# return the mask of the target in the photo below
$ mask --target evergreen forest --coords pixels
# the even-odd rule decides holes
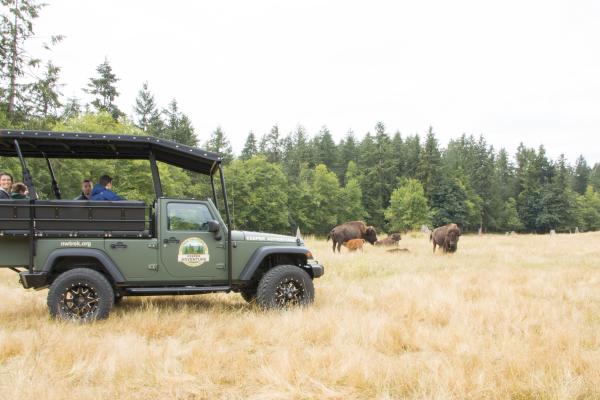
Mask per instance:
[[[93,100],[86,103],[77,98],[65,98],[61,92],[61,67],[26,51],[26,44],[34,35],[35,22],[44,4],[30,0],[0,0],[0,128],[151,135],[220,153],[223,157],[230,208],[235,229],[293,233],[298,226],[302,233],[325,235],[336,224],[352,220],[364,220],[380,232],[406,231],[456,222],[464,231],[507,232],[592,231],[600,228],[600,163],[589,164],[582,155],[571,165],[564,157],[548,158],[545,147],[529,148],[521,144],[513,155],[487,144],[485,136],[463,135],[441,144],[433,127],[425,127],[423,134],[402,135],[400,131],[390,132],[382,122],[375,122],[370,132],[347,132],[337,144],[326,125],[317,132],[309,132],[300,124],[291,132],[281,132],[276,124],[267,132],[248,132],[242,151],[234,155],[227,133],[219,126],[206,136],[196,134],[191,119],[182,112],[175,98],[162,105],[156,100],[148,82],[142,85],[129,114],[117,106],[119,77],[108,59],[101,60],[81,92]],[[77,197],[82,179],[97,180],[104,172],[114,177],[115,191],[127,198],[153,202],[152,179],[147,161],[52,160],[64,198]],[[167,165],[159,165],[165,195],[195,198],[209,197],[211,193],[207,178]],[[40,198],[52,198],[51,180],[44,160],[28,160]],[[12,173],[16,181],[21,181],[21,169],[17,159],[1,158],[0,169]],[[65,38],[56,34],[44,47],[50,49]]]

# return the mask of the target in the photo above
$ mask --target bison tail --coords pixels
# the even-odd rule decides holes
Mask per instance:
[[[433,239],[433,234],[431,231],[429,240],[432,241]]]
[[[327,237],[326,241],[328,242],[330,240],[331,236],[331,234],[328,234]]]

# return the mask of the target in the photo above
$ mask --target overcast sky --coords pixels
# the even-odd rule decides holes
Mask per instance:
[[[51,0],[36,23],[37,35],[63,34],[67,38],[48,55],[62,69],[63,95],[88,100],[81,90],[106,56],[120,80],[118,106],[131,115],[136,94],[146,80],[161,107],[174,97],[191,120],[202,143],[219,124],[239,153],[250,129],[260,136],[277,123],[283,135],[302,123],[313,136],[325,124],[339,141],[350,128],[360,138],[381,120],[391,135],[398,130],[404,135],[417,133],[423,136],[431,124],[442,145],[464,133],[485,136],[490,144],[513,152],[520,141],[533,148],[543,143],[552,159],[564,152],[571,163],[582,153],[591,164],[600,160],[600,0],[410,1],[179,1]]]

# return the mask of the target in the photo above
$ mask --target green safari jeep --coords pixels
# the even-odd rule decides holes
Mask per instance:
[[[107,318],[113,305],[125,296],[184,295],[217,292],[239,292],[245,299],[267,309],[310,304],[314,299],[313,279],[323,275],[324,267],[316,262],[300,237],[232,230],[222,163],[218,154],[147,136],[31,131],[0,130],[0,156],[18,157],[22,166],[23,180],[29,190],[30,200],[0,200],[0,266],[16,271],[24,288],[49,289],[47,301],[51,316],[63,319],[85,321]],[[156,198],[152,205],[139,201],[94,201],[62,200],[50,159],[141,159],[149,161]],[[163,196],[157,161],[177,166],[209,177],[212,190],[212,199],[201,200],[170,198]],[[52,180],[54,200],[40,200],[26,162],[27,157],[45,158]],[[218,211],[218,190],[225,210],[225,221]],[[215,188],[215,179],[220,179],[220,191]]]

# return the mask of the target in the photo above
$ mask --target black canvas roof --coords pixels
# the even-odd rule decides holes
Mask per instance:
[[[215,171],[214,167],[222,160],[218,154],[150,136],[139,136],[111,134],[35,131],[13,130],[0,130],[0,156],[17,157],[17,152],[14,143],[16,138],[24,158],[33,157],[62,158],[97,159],[148,159],[151,151],[153,152],[156,160],[203,174],[210,174]]]

